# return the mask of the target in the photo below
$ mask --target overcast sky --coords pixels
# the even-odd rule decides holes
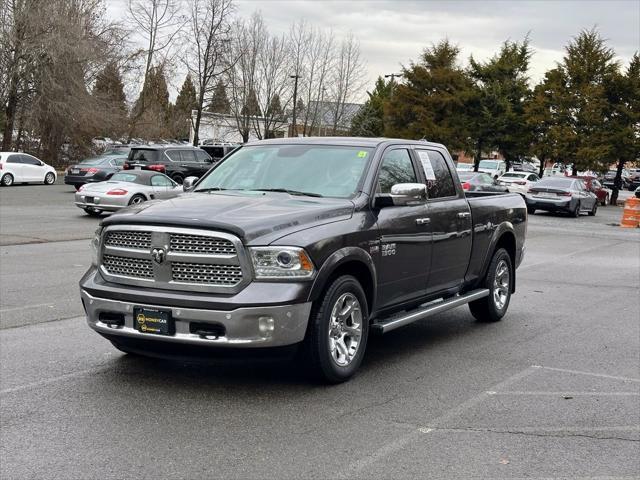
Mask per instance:
[[[286,32],[294,21],[303,18],[313,24],[334,32],[338,39],[350,31],[360,40],[362,54],[367,66],[367,75],[371,83],[380,75],[398,72],[401,65],[417,59],[425,47],[446,37],[460,46],[464,63],[472,53],[476,59],[485,59],[495,54],[505,39],[522,40],[528,32],[534,52],[531,67],[532,80],[537,81],[562,58],[564,46],[581,30],[596,26],[624,65],[640,47],[640,0],[585,0],[563,1],[544,0],[460,1],[396,0],[236,0],[238,15],[247,17],[256,10],[261,11],[267,25],[272,32]],[[126,11],[127,0],[107,0],[108,12],[112,17],[122,19]]]

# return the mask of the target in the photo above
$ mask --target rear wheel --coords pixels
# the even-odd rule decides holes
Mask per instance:
[[[601,203],[602,206],[607,206],[609,203],[609,195],[606,195],[604,199]]]
[[[143,196],[145,195],[137,194],[130,199],[129,204],[130,205],[136,205],[144,202],[147,199]]]
[[[480,322],[495,322],[501,320],[508,308],[511,294],[512,276],[512,265],[511,258],[506,250],[502,248],[495,252],[488,269],[484,282],[484,287],[490,290],[489,296],[469,303],[470,310],[475,319]]]
[[[534,215],[536,210],[535,208],[531,207],[527,207],[527,213],[530,215]]]
[[[343,275],[334,280],[326,291],[324,295],[314,307],[311,314],[303,349],[313,375],[329,383],[340,383],[350,378],[360,366],[365,352],[369,327],[368,322],[368,308],[364,292],[357,279],[349,275]]]
[[[596,201],[593,206],[593,207],[588,213],[589,216],[595,216],[597,211],[598,206],[598,202]]]
[[[580,202],[578,202],[575,207],[571,214],[573,217],[577,218],[580,216],[581,206]]]
[[[55,183],[55,176],[52,172],[48,172],[45,176],[44,180],[44,184],[49,185],[51,185]]]
[[[4,186],[12,186],[14,182],[14,176],[8,173],[1,177],[1,184]]]
[[[180,174],[174,174],[174,175],[170,177],[177,183],[180,184],[182,184],[184,180],[184,176]]]

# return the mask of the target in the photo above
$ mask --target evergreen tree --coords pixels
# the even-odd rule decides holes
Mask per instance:
[[[244,105],[241,112],[242,115],[253,116],[261,116],[261,110],[259,106],[256,93],[254,89],[251,89]]]
[[[191,119],[192,110],[197,108],[196,90],[190,74],[187,74],[172,110],[171,120],[173,137],[179,139],[189,138],[189,127]]]
[[[529,95],[528,76],[529,62],[532,54],[527,37],[523,42],[504,42],[499,53],[487,61],[482,63],[470,58],[469,74],[475,82],[474,94],[470,102],[468,111],[472,136],[476,145],[476,168],[484,148],[495,148],[504,156],[508,169],[511,162],[525,156],[529,152],[531,137],[525,115],[525,105]]]
[[[168,136],[170,132],[168,121],[170,107],[169,102],[169,95],[166,80],[162,67],[158,66],[151,68],[148,75],[139,98],[134,106],[133,113],[134,117],[138,119],[135,126],[135,135],[151,140],[162,138]]]
[[[466,115],[466,106],[471,94],[471,83],[465,72],[458,64],[459,48],[446,39],[424,51],[420,62],[402,69],[405,81],[394,88],[394,93],[384,107],[385,116],[388,120],[385,125],[385,135],[418,139],[422,138],[446,144],[451,150],[464,149],[468,146],[468,137]]]
[[[278,94],[275,94],[270,101],[268,110],[266,116],[271,117],[278,119],[283,116],[283,110],[281,104],[280,98]]]
[[[220,79],[215,87],[213,92],[211,101],[208,108],[208,111],[214,113],[229,114],[231,111],[230,103],[226,92],[226,88],[224,83]]]
[[[126,120],[127,112],[126,97],[124,93],[124,86],[120,74],[118,66],[114,63],[109,63],[104,68],[96,77],[96,81],[93,88],[92,95],[102,115],[103,130],[98,134],[118,138],[124,134],[126,130]]]
[[[355,136],[372,137],[379,137],[384,135],[384,103],[390,99],[393,90],[396,85],[394,81],[385,82],[384,78],[378,77],[372,92],[367,92],[369,98],[352,119],[351,130],[351,134]]]

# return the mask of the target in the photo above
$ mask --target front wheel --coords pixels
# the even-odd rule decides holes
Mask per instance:
[[[511,258],[506,250],[502,248],[495,252],[488,269],[484,282],[484,287],[489,289],[489,295],[483,298],[469,303],[470,310],[475,319],[480,322],[497,322],[505,315],[509,305],[512,288],[512,265]]]
[[[610,198],[609,200],[609,195],[606,195],[604,199],[601,203],[602,206],[607,206],[609,204]]]
[[[581,206],[580,202],[579,201],[576,205],[575,209],[571,212],[571,216],[575,217],[573,218],[577,218],[580,216]]]
[[[86,213],[91,216],[97,217],[101,216],[102,212],[101,210],[90,207],[85,207],[87,208],[84,208],[85,213]]]
[[[44,184],[47,185],[51,185],[55,183],[55,176],[52,172],[48,172],[45,176],[44,180]]]
[[[527,211],[528,215],[534,215],[536,210],[535,208],[531,207],[527,207]]]
[[[597,211],[598,205],[598,201],[594,202],[594,206],[593,207],[588,213],[589,216],[595,216]]]
[[[310,318],[304,345],[304,352],[313,375],[329,383],[339,383],[347,380],[356,372],[362,361],[365,352],[369,328],[368,319],[368,308],[365,294],[357,279],[349,275],[339,277],[332,282],[323,296],[313,308]]]

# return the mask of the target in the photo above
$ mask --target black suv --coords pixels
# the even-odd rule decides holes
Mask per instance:
[[[181,184],[186,177],[192,176],[201,177],[211,168],[213,161],[212,157],[206,152],[199,148],[191,146],[163,145],[159,146],[146,145],[132,148],[124,165],[123,169],[145,169],[158,171],[164,173],[178,183]]]
[[[215,164],[216,163],[227,155],[232,152],[240,146],[239,144],[225,143],[214,143],[212,144],[206,144],[200,145],[200,148],[208,153],[213,159]]]

